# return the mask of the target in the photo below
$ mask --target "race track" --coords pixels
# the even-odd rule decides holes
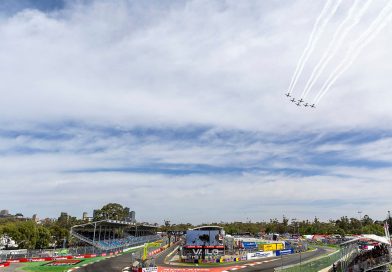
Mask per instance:
[[[218,267],[214,266],[205,266],[197,268],[195,267],[186,267],[179,265],[169,265],[164,263],[165,257],[175,249],[175,246],[172,247],[158,255],[155,260],[156,264],[160,267],[159,271],[166,272],[164,271],[179,272],[196,271],[198,270],[206,272],[215,272],[227,270],[231,268],[245,272],[254,272],[258,271],[273,272],[276,267],[284,266],[299,263],[301,258],[302,262],[319,256],[328,253],[328,251],[322,248],[317,248],[316,250],[300,254],[287,255],[282,257],[274,257],[249,261],[238,264],[230,264]],[[122,255],[107,259],[94,264],[89,265],[78,270],[84,272],[119,272],[125,267],[129,267],[131,260],[131,253],[127,253]],[[244,266],[244,268],[239,269],[239,268]]]

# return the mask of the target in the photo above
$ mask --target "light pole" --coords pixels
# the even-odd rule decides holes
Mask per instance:
[[[302,265],[302,248],[300,251],[300,269]]]
[[[295,218],[292,219],[292,223],[294,226],[294,233],[292,234],[296,234],[294,235],[298,234],[297,227],[297,219]]]
[[[362,211],[358,211],[359,216],[360,220],[360,227],[361,229],[360,230],[362,235],[362,220],[361,215]]]

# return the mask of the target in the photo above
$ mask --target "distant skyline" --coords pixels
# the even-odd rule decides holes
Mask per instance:
[[[0,186],[1,190],[0,209],[7,209],[12,213],[20,212],[26,216],[55,217],[64,212],[80,217],[85,210],[89,213],[109,202],[119,203],[136,211],[138,220],[162,223],[166,218],[173,223],[190,222],[195,224],[224,221],[259,221],[283,217],[312,220],[316,216],[325,221],[345,215],[358,218],[358,211],[375,219],[384,219],[392,208],[392,97],[390,72],[392,68],[392,28],[388,27],[371,43],[348,71],[335,84],[316,109],[306,110],[295,107],[284,97],[293,72],[324,1],[113,1],[7,1],[0,2]],[[370,9],[371,15],[389,0],[379,0]],[[327,30],[326,38],[334,32],[332,28]],[[358,25],[363,28],[369,17]],[[353,4],[344,0],[344,7]]]

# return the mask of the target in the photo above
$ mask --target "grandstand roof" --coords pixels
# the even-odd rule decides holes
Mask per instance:
[[[73,228],[95,225],[106,226],[115,227],[113,226],[120,227],[133,227],[131,226],[138,227],[153,228],[157,228],[157,226],[145,224],[140,224],[131,222],[116,220],[107,219],[103,220],[100,220],[78,225],[75,225]]]
[[[383,244],[387,244],[390,245],[390,241],[385,237],[384,236],[380,236],[372,234],[364,234],[362,235],[357,237],[351,240],[345,242],[340,245],[343,246],[356,242],[360,240],[362,240],[366,239],[378,242]]]
[[[199,226],[201,227],[197,227],[190,230],[221,230],[224,228],[220,226]]]

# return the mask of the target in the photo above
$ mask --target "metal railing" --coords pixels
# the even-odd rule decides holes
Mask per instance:
[[[274,270],[281,272],[311,272],[318,271],[325,268],[330,266],[334,263],[338,261],[340,258],[340,251],[337,251],[333,253],[328,255],[311,260],[309,260],[293,266],[280,268]],[[282,266],[284,266],[284,259],[282,259]]]
[[[365,261],[354,264],[345,270],[347,271],[358,272],[362,271],[367,272],[365,271],[370,271],[379,267],[385,266],[390,264],[391,260],[390,256],[386,255],[385,255],[378,257],[374,258],[370,257]]]

